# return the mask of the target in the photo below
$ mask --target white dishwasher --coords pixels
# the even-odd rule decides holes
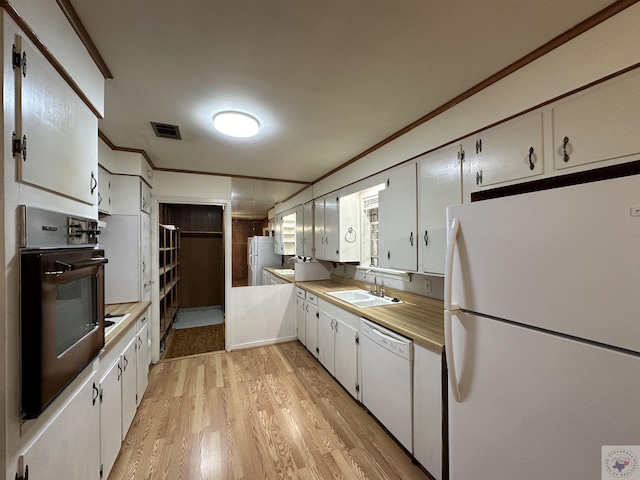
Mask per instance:
[[[361,318],[361,338],[360,343],[362,381],[361,379],[362,401],[365,406],[409,452],[412,452],[412,414],[413,410],[412,377],[412,340],[402,336],[364,318]]]

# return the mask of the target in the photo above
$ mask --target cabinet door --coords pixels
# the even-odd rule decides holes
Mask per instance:
[[[611,164],[629,161],[629,156],[640,155],[640,138],[637,127],[640,122],[640,74],[634,73],[598,86],[560,104],[552,109],[553,121],[554,162],[555,169],[564,169],[608,160]]]
[[[27,183],[93,205],[97,197],[98,173],[98,124],[95,116],[44,57],[24,38],[17,36],[16,46],[21,44],[27,60],[26,76],[22,75],[21,69],[15,69],[17,105],[22,107],[17,109],[16,134],[20,140],[26,139],[27,152],[17,155],[19,181]]]
[[[386,181],[386,188],[380,191],[378,199],[379,203],[380,247],[380,267],[412,271],[417,271],[417,190],[416,163],[411,163],[392,170]]]
[[[136,353],[136,380],[137,404],[140,405],[148,384],[149,364],[149,336],[148,323],[145,323],[144,325],[137,334]]]
[[[318,309],[317,336],[318,350],[318,359],[327,370],[334,376],[334,318],[330,315],[322,310]]]
[[[465,201],[470,200],[470,194],[483,188],[496,186],[497,184],[530,178],[544,173],[544,167],[542,113],[538,113],[519,118],[477,135],[465,142],[465,158],[464,189]]]
[[[300,205],[295,208],[295,254],[299,256],[304,256],[304,209],[303,205]]]
[[[305,301],[305,347],[311,352],[314,357],[318,358],[318,332],[317,328],[318,320],[318,311],[317,307]]]
[[[110,214],[111,212],[111,175],[108,171],[103,168],[99,166],[98,171],[98,208],[99,212]]]
[[[104,376],[100,381],[100,447],[101,463],[103,474],[103,478],[107,478],[112,467],[118,455],[122,441],[122,426],[119,420],[122,416],[121,378],[122,374],[121,358],[118,358],[108,369]]]
[[[313,218],[313,202],[311,201],[303,204],[303,256],[308,257],[312,257],[314,253],[313,249],[314,243]]]
[[[443,445],[442,430],[443,419],[442,364],[442,354],[434,352],[414,343],[414,456],[429,472],[437,480],[442,479],[442,449]]]
[[[335,363],[335,377],[354,398],[358,400],[358,347],[357,340],[358,330],[336,318],[334,324],[335,333],[334,337],[335,353],[334,351]]]
[[[124,440],[135,415],[137,407],[137,401],[136,397],[137,393],[136,348],[137,337],[134,337],[128,345],[122,355],[121,359],[123,372],[122,377],[122,440]]]
[[[304,346],[306,343],[306,302],[300,298],[296,298],[296,310],[297,332],[297,337]]]
[[[40,437],[33,443],[23,455],[24,465],[29,469],[29,478],[38,479],[58,478],[63,479],[89,479],[98,480],[100,476],[100,414],[99,391],[97,374],[93,373],[82,385],[60,412],[47,427]]]
[[[284,252],[282,222],[282,214],[277,214],[274,219],[274,233],[275,243],[274,241],[275,249],[275,254],[283,254]]]
[[[141,231],[140,237],[141,241],[140,247],[141,251],[141,293],[142,301],[151,301],[151,287],[152,283],[151,260],[151,226],[150,215],[142,212],[140,225]]]
[[[419,161],[419,201],[418,205],[419,223],[419,258],[422,272],[431,274],[444,275],[444,269],[446,246],[446,210],[448,206],[462,203],[461,145],[450,148],[446,148],[423,157]]]
[[[340,238],[339,237],[340,228],[339,209],[339,198],[337,193],[325,196],[324,214],[325,236],[325,260],[334,261],[339,261]]]
[[[314,199],[314,258],[319,259],[325,259],[325,211],[324,204],[325,200],[322,196],[321,198]]]
[[[151,187],[145,182],[141,180],[140,183],[140,211],[150,214],[151,212]]]

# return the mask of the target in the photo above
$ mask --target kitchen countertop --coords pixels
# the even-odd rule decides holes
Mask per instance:
[[[280,270],[286,268],[284,267],[268,267],[264,266],[263,269],[274,275],[279,278],[284,280],[290,283],[294,283],[294,274],[285,274],[277,273],[277,270]]]
[[[109,331],[105,333],[105,349],[108,349],[110,344],[115,344],[129,328],[132,325],[146,312],[151,303],[147,301],[143,302],[137,302],[114,304],[109,304],[105,305],[105,314],[130,314],[128,317],[121,321],[116,323]]]
[[[356,315],[361,316],[412,339],[416,343],[433,351],[440,353],[444,350],[444,306],[442,301],[422,296],[388,288],[386,290],[386,296],[399,298],[404,303],[364,308],[359,308],[325,293],[343,290],[366,289],[367,284],[358,281],[335,276],[332,276],[332,280],[325,280],[296,282],[296,285],[316,295],[320,298],[338,306]]]

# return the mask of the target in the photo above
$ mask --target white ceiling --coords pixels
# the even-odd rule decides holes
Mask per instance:
[[[146,150],[156,167],[307,182],[312,182],[609,5],[613,0],[330,0],[320,1],[262,0],[70,0],[114,77],[106,82],[105,117],[99,128],[117,146]],[[259,135],[250,139],[234,139],[215,132],[211,119],[216,112],[229,109],[252,113],[263,125]],[[154,137],[151,121],[179,125],[182,141]],[[301,184],[287,184],[287,190],[299,191]]]

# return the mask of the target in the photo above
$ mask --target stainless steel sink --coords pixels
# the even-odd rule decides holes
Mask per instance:
[[[367,292],[366,290],[351,290],[332,292],[326,292],[327,294],[357,307],[362,308],[387,305],[393,305],[403,303],[396,299],[396,301],[388,297],[380,297]]]

